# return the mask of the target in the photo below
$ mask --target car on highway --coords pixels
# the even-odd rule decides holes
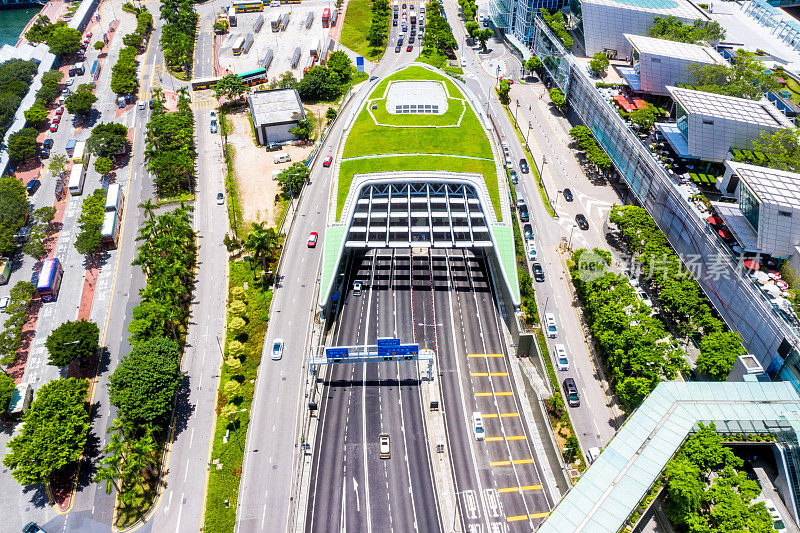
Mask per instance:
[[[516,171],[512,169],[513,170],[509,170],[509,176],[512,183],[512,184],[516,185],[518,182],[518,177]]]
[[[519,210],[521,207],[526,205],[525,199],[521,195],[517,195],[517,198],[516,205]]]
[[[579,228],[584,231],[589,229],[589,225],[587,220],[585,216],[582,214],[577,214],[575,218]]]
[[[519,163],[520,165],[520,169],[522,173],[528,173],[529,171],[529,166],[527,161],[525,158],[521,158]]]
[[[568,202],[572,202],[573,200],[573,196],[572,191],[568,188],[564,188],[563,193],[564,199]]]
[[[64,109],[64,108],[65,107],[61,106],[55,111],[55,115],[59,116],[63,115]]]
[[[407,52],[412,52],[413,50],[413,45],[411,44],[409,44],[406,49]]]
[[[556,362],[557,369],[560,371],[569,371],[569,360],[566,349],[565,345],[561,344],[556,344],[553,351],[554,358]]]
[[[580,400],[579,393],[577,387],[573,378],[566,378],[563,383],[564,388],[564,392],[567,398],[567,402],[570,407],[580,407]]]
[[[311,232],[309,235],[307,242],[307,247],[311,248],[315,248],[318,240],[318,232]]]
[[[599,456],[601,451],[599,447],[590,447],[587,453],[587,456],[589,464],[592,464]]]
[[[533,237],[532,227],[531,224],[525,224],[523,227],[523,237],[527,240]]]
[[[395,48],[395,52],[398,53],[401,51],[401,45],[397,45]]]
[[[552,313],[545,313],[545,320],[546,334],[548,338],[556,338],[558,334],[558,331],[555,319],[555,315]]]
[[[382,459],[388,459],[391,457],[390,446],[390,437],[388,433],[381,433],[379,436],[379,457]]]
[[[223,205],[224,203],[224,194],[221,192],[220,191],[217,195],[216,200],[218,205]]]
[[[471,418],[472,422],[473,434],[475,440],[480,441],[484,440],[485,436],[485,432],[482,415],[480,412],[473,412]]]
[[[521,221],[524,222],[528,222],[530,218],[527,206],[523,204],[523,205],[519,207],[519,216]]]
[[[361,281],[355,281],[353,285],[353,295],[356,296],[360,296],[362,292],[362,287],[363,285]]]
[[[8,306],[10,302],[10,298],[9,296],[5,296],[1,298],[0,299],[0,310],[5,310]]]
[[[55,122],[51,124],[49,130],[51,132],[56,132],[58,129],[58,122]]]
[[[460,64],[462,68],[467,66],[467,62],[465,57],[464,59],[462,56],[460,63]]]
[[[144,100],[140,100],[138,103],[138,109],[141,110],[145,110],[146,108],[146,103]]]
[[[30,522],[22,528],[22,533],[48,533],[34,522]]]
[[[282,358],[284,347],[284,340],[280,338],[277,338],[273,340],[272,352],[271,356],[272,360],[278,360]]]
[[[323,161],[323,167],[330,167],[332,163],[333,159],[333,157],[331,156],[326,156]]]
[[[535,281],[538,282],[544,282],[545,278],[544,272],[542,267],[540,263],[534,262],[532,265],[532,269]]]
[[[409,44],[413,44],[415,41],[415,39],[414,32],[412,31],[408,41]]]

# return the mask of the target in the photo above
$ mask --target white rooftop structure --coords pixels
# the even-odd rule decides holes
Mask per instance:
[[[732,161],[725,163],[738,175],[740,179],[745,181],[752,192],[756,193],[762,202],[769,202],[777,205],[792,206],[800,206],[800,174],[793,172]]]
[[[295,89],[274,89],[276,90],[257,91],[252,93],[248,98],[254,122],[257,124],[274,124],[298,120],[298,113],[301,119],[304,118],[304,109],[298,93]]]
[[[448,107],[447,96],[444,85],[441,81],[429,80],[411,80],[407,81],[395,81],[390,83],[387,90],[386,107],[387,111],[392,114],[399,114],[410,113],[441,114],[445,113]]]
[[[746,2],[714,2],[712,6],[713,12],[711,16],[726,30],[727,36],[721,45],[732,44],[732,49],[743,48],[752,52],[761,50],[770,56],[760,57],[769,67],[778,64],[796,74],[800,73],[800,22],[780,9],[770,5],[764,0],[751,0]]]
[[[771,103],[764,99],[758,101],[676,87],[668,86],[667,89],[675,100],[689,113],[753,124],[769,128],[775,128],[794,127],[793,123]]]
[[[650,37],[641,35],[625,34],[626,39],[630,42],[639,53],[646,54],[661,55],[676,59],[680,59],[692,62],[706,63],[728,65],[724,58],[711,47],[685,43]]]
[[[601,5],[611,7],[618,7],[623,9],[651,13],[654,15],[667,16],[671,15],[680,18],[693,20],[697,19],[708,20],[708,15],[703,11],[691,2],[687,0],[582,0],[581,5],[592,4]]]
[[[633,414],[578,482],[566,495],[539,529],[539,533],[616,533],[639,504],[665,466],[699,422],[714,423],[719,432],[763,433],[775,430],[790,431],[797,423],[797,413],[800,409],[800,397],[790,382],[661,382]]]

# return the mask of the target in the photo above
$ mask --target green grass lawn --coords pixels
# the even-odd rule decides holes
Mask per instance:
[[[426,115],[404,114],[399,115],[395,114],[390,114],[386,109],[386,99],[380,99],[368,102],[369,106],[373,102],[377,104],[377,109],[371,109],[371,113],[380,124],[389,124],[401,126],[419,126],[422,121],[425,126],[457,126],[458,122],[465,110],[466,105],[465,101],[454,98],[448,98],[448,107],[446,112],[441,115],[432,114]]]
[[[391,171],[402,171],[435,170],[483,174],[497,218],[501,220],[500,201],[495,164],[493,160],[475,160],[442,156],[400,156],[344,161],[340,164],[339,185],[337,197],[337,220],[340,216],[354,175],[358,174]]]
[[[460,67],[452,67],[448,65],[448,58],[443,54],[438,53],[427,55],[423,53],[418,57],[416,61],[421,63],[425,63],[433,66],[451,74],[458,75],[463,75],[463,69]]]
[[[784,86],[785,89],[791,91],[791,101],[796,104],[800,104],[800,85],[791,78],[784,76],[786,82]]]
[[[450,97],[463,98],[463,94],[458,90],[453,82],[445,77],[437,73],[420,66],[410,66],[382,80],[375,88],[369,98],[380,98],[384,96],[384,93],[390,81],[411,80],[437,80],[442,81],[446,84]]]
[[[250,411],[265,332],[267,328],[272,291],[261,289],[260,282],[253,278],[260,273],[260,267],[254,271],[249,261],[241,260],[229,262],[229,294],[234,287],[247,285],[245,300],[247,307],[245,332],[237,337],[228,330],[225,348],[230,340],[238,339],[245,344],[245,356],[239,369],[233,374],[228,365],[223,364],[221,370],[216,422],[211,460],[217,460],[223,468],[212,467],[209,474],[203,530],[209,532],[228,532],[234,530],[239,485],[241,478],[245,440],[250,417]],[[232,403],[242,410],[239,414],[239,421],[235,426],[219,414],[227,403]],[[228,398],[223,389],[224,384],[233,378],[242,383],[234,397]],[[222,443],[226,430],[230,431],[227,443]],[[228,506],[224,503],[227,498]]]
[[[347,6],[344,18],[340,40],[341,44],[369,60],[379,60],[385,51],[385,47],[376,48],[371,46],[367,37],[371,24],[372,17],[371,0],[349,0]]]

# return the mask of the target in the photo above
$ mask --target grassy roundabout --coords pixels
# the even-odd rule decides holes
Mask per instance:
[[[337,220],[340,216],[354,175],[373,172],[398,171],[440,170],[455,172],[478,173],[483,175],[497,218],[501,220],[500,198],[495,164],[490,143],[478,118],[454,83],[446,77],[419,66],[410,66],[382,80],[372,92],[362,108],[347,137],[340,166],[337,201]],[[448,110],[442,115],[392,115],[385,110],[386,92],[389,82],[402,80],[434,80],[444,83],[448,96]],[[369,157],[398,153],[397,157]],[[373,102],[378,104],[378,109],[369,109]],[[376,120],[381,123],[394,125],[377,125]],[[401,154],[416,154],[407,156]]]

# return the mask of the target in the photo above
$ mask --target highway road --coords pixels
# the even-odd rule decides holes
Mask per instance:
[[[342,364],[329,367],[323,390],[319,424],[315,441],[314,459],[306,531],[328,531],[340,527],[347,530],[440,531],[436,494],[432,484],[416,363],[394,363]],[[375,344],[377,337],[396,337],[406,344],[414,341],[411,306],[415,297],[412,291],[409,251],[383,250],[354,258],[351,270],[345,280],[348,289],[343,303],[334,338],[335,345]],[[391,458],[379,459],[377,436],[387,432],[391,439]],[[360,279],[364,284],[364,291],[360,297],[353,294],[351,283]],[[429,298],[431,288],[427,287],[419,298]]]

